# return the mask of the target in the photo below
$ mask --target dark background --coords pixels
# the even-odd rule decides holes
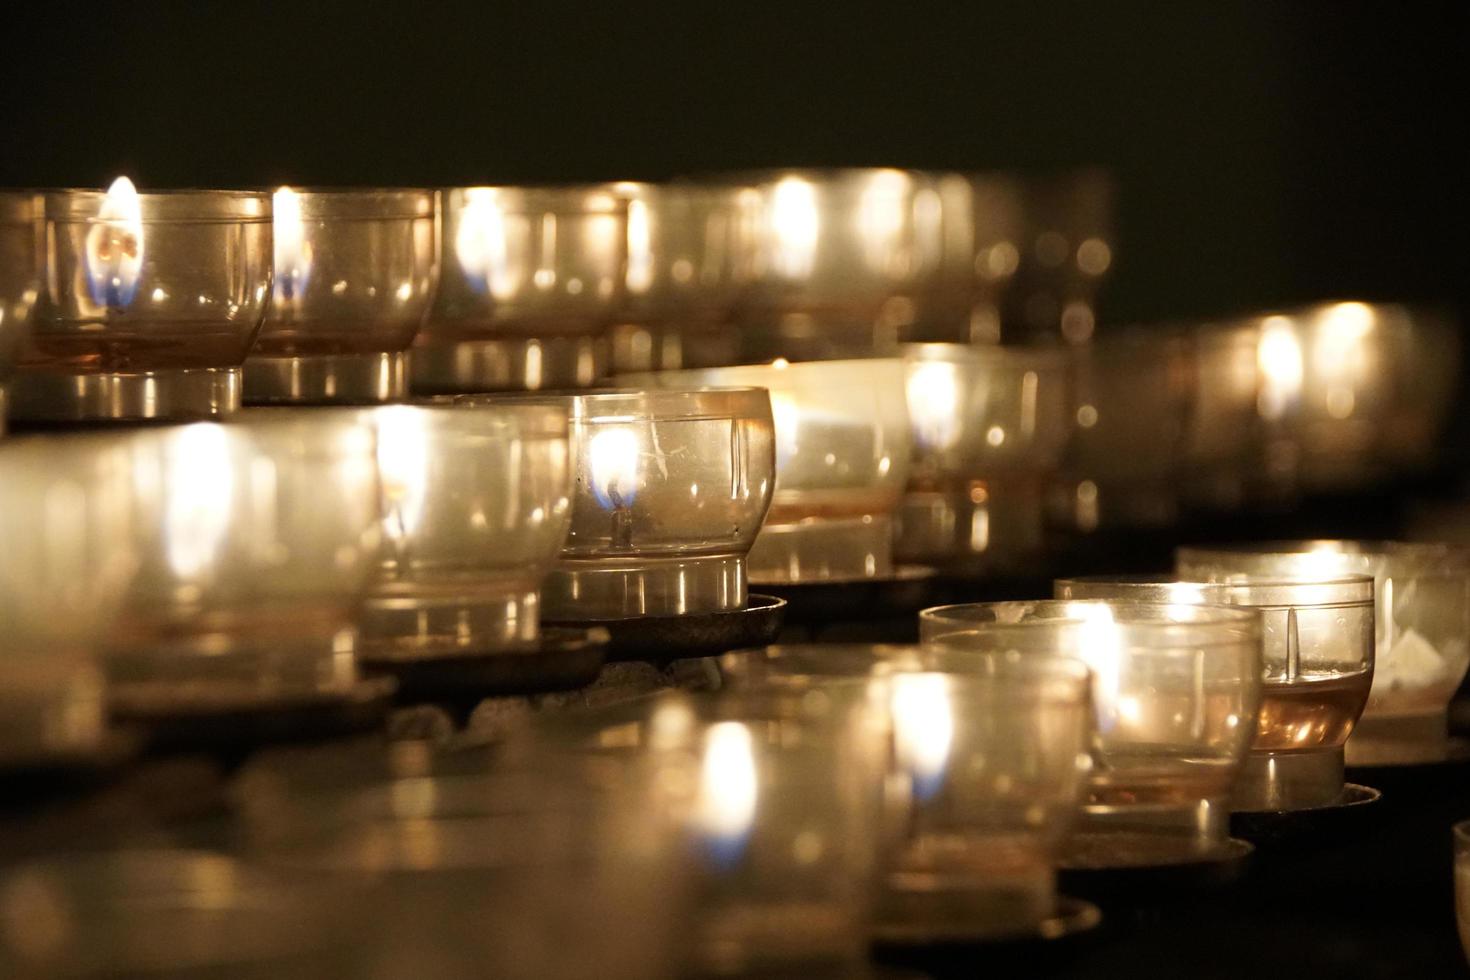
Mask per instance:
[[[1462,4],[1098,2],[1087,4],[983,3],[890,7],[877,19],[840,5],[693,4],[645,11],[623,4],[322,3],[286,4],[37,4],[2,15],[0,185],[102,185],[124,171],[145,187],[337,183],[414,184],[658,177],[699,170],[794,164],[862,164],[1031,169],[1100,162],[1118,174],[1122,189],[1119,262],[1102,307],[1105,320],[1143,320],[1237,311],[1325,297],[1404,298],[1466,308],[1466,153],[1451,146],[1465,138],[1466,17]]]

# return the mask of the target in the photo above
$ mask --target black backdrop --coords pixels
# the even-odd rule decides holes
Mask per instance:
[[[1042,168],[1089,162],[1111,166],[1123,184],[1120,260],[1102,307],[1105,319],[1145,319],[1215,313],[1331,296],[1420,299],[1466,308],[1466,156],[1451,145],[1466,134],[1464,5],[1139,2],[894,5],[875,18],[837,4],[688,4],[639,10],[626,4],[458,3],[41,3],[0,13],[0,185],[100,184],[125,171],[145,187],[299,183],[446,183],[640,177],[759,165],[864,163],[969,168]]]

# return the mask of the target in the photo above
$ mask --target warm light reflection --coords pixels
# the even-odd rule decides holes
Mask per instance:
[[[302,216],[300,195],[291,188],[282,186],[273,195],[274,287],[275,301],[279,304],[299,303],[306,290],[310,278],[312,261],[311,245],[306,239]]]
[[[1287,317],[1273,316],[1263,322],[1257,350],[1257,360],[1261,381],[1261,387],[1258,396],[1258,409],[1261,416],[1267,419],[1279,419],[1300,397],[1304,375],[1303,352],[1293,324]]]
[[[909,179],[900,171],[882,170],[869,177],[861,193],[856,217],[858,238],[862,245],[867,263],[877,273],[889,275],[903,275],[908,257],[904,239],[907,228]]]
[[[508,298],[514,292],[519,272],[518,263],[513,265],[507,244],[508,232],[505,214],[494,188],[471,188],[464,191],[459,213],[455,244],[456,256],[468,284],[478,292],[488,292],[497,298]]]
[[[1122,635],[1110,608],[1102,603],[1068,603],[1067,617],[1078,620],[1077,654],[1093,672],[1094,701],[1099,731],[1107,732],[1114,728],[1120,716],[1126,717],[1137,712],[1137,702],[1122,697],[1123,645]]]
[[[227,431],[216,424],[195,424],[177,430],[169,440],[165,458],[166,500],[163,525],[166,555],[170,567],[180,579],[194,579],[211,567],[229,529],[234,491],[234,474]]]
[[[790,463],[799,451],[800,412],[795,398],[789,393],[772,389],[769,394],[771,403],[778,474],[781,467]]]
[[[897,761],[910,778],[915,798],[921,801],[932,799],[943,786],[955,728],[949,680],[944,674],[897,674],[892,677],[891,711]]]
[[[1372,352],[1368,340],[1376,324],[1376,318],[1372,308],[1362,303],[1344,302],[1326,308],[1319,316],[1312,346],[1312,368],[1324,389],[1324,407],[1333,418],[1342,419],[1350,417],[1356,408],[1356,389],[1372,372]]]
[[[89,294],[96,305],[112,309],[124,309],[131,303],[137,290],[144,259],[144,236],[141,199],[131,180],[121,175],[109,187],[95,219],[90,222],[85,239],[84,262]]]
[[[628,204],[627,227],[627,268],[625,280],[629,293],[643,293],[648,291],[653,282],[655,257],[652,246],[651,217],[647,203],[640,199],[632,199]]]
[[[610,510],[624,510],[631,505],[639,489],[641,446],[640,439],[631,428],[619,425],[600,427],[588,444],[587,453],[588,478],[594,494],[603,507]]]
[[[815,189],[811,183],[799,177],[791,176],[780,180],[775,186],[771,195],[767,218],[768,230],[773,239],[773,263],[777,274],[790,278],[803,278],[811,274],[814,264],[820,225]]]
[[[914,435],[922,448],[939,451],[951,449],[958,440],[960,428],[960,385],[956,365],[942,362],[922,362],[910,365],[906,384],[908,408]]]
[[[693,822],[715,863],[721,866],[735,865],[742,855],[754,820],[759,793],[759,781],[751,732],[747,726],[738,722],[718,722],[710,727],[705,737],[697,799],[694,807]]]
[[[1206,593],[1207,589],[1203,584],[1191,582],[1173,582],[1167,584],[1168,602],[1175,604],[1199,605],[1207,603]]]
[[[389,539],[400,542],[412,536],[421,521],[427,490],[429,461],[425,420],[420,412],[412,407],[400,405],[378,409],[374,416],[377,434],[377,462],[384,499],[385,522]]]

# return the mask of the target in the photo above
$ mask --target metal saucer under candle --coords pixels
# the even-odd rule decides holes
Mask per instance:
[[[565,691],[582,687],[595,681],[605,661],[610,636],[603,627],[580,629],[543,627],[536,648],[477,655],[382,657],[369,654],[358,657],[365,672],[390,676],[397,681],[399,702],[443,701],[466,702],[488,698]]]
[[[433,395],[488,392],[552,390],[590,387],[608,373],[609,355],[606,341],[599,337],[552,337],[525,339],[507,337],[493,340],[467,340],[449,344],[422,342],[410,351],[409,384],[414,395]]]
[[[1146,903],[1168,892],[1215,886],[1236,881],[1242,876],[1256,847],[1248,841],[1226,836],[1208,843],[1184,836],[1171,839],[1152,830],[1135,834],[1074,834],[1058,865],[1060,889],[1098,901],[1112,899],[1127,900],[1129,896]]]
[[[27,427],[76,425],[112,422],[174,422],[216,419],[232,414],[241,407],[242,372],[239,367],[225,367],[78,375],[29,372],[17,376],[12,383],[9,415]]]
[[[1349,782],[1345,783],[1337,799],[1325,805],[1300,809],[1275,811],[1237,811],[1231,815],[1231,833],[1258,846],[1285,844],[1309,844],[1316,846],[1360,836],[1381,814],[1378,805],[1383,795],[1378,789]]]
[[[788,604],[786,622],[791,625],[801,624],[824,625],[842,622],[868,621],[899,616],[911,616],[927,606],[935,604],[935,593],[939,583],[937,569],[916,565],[902,565],[894,568],[892,575],[850,581],[770,582],[759,586],[770,594],[784,599]]]
[[[949,574],[966,576],[1033,570],[1037,561],[1046,551],[1045,478],[1041,475],[1015,474],[972,481],[963,492],[907,490],[895,514],[894,559],[934,564]]]
[[[582,629],[601,627],[607,630],[609,638],[608,660],[636,660],[664,663],[684,658],[714,655],[746,647],[762,647],[774,642],[782,626],[787,605],[786,600],[772,596],[750,593],[743,609],[673,616],[649,616],[627,619],[573,622],[561,621],[549,625]]]
[[[377,352],[379,353],[296,357],[252,357],[245,363],[243,379],[245,398],[250,404],[265,405],[306,404],[373,404],[400,400],[408,396],[408,356],[406,352]]]
[[[904,921],[879,917],[873,928],[874,956],[882,962],[911,963],[917,965],[934,957],[967,951],[985,964],[989,955],[1006,951],[1027,955],[1038,951],[1040,947],[1079,936],[1097,928],[1102,921],[1102,912],[1091,902],[1058,894],[1053,913],[1028,928],[1010,930],[982,929],[963,919],[951,921]]]

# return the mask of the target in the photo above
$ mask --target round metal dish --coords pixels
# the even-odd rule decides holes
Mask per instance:
[[[910,615],[935,603],[935,588],[938,581],[938,570],[925,566],[898,566],[890,576],[849,580],[781,583],[774,582],[758,583],[767,593],[785,599],[788,604],[786,621],[795,624],[828,624],[836,622],[870,621]]]
[[[918,969],[928,976],[975,976],[978,969],[1010,975],[1011,970],[1025,970],[1028,975],[1045,975],[1048,965],[1057,966],[1056,960],[1076,952],[1081,940],[1098,927],[1103,918],[1096,904],[1060,894],[1053,915],[1022,931],[975,931],[962,923],[926,922],[877,922],[873,936],[873,958],[880,964]]]
[[[1105,904],[1110,901],[1150,903],[1174,893],[1230,884],[1241,877],[1255,849],[1251,842],[1230,837],[1202,850],[1191,842],[1174,843],[1164,836],[1108,834],[1092,840],[1074,838],[1067,854],[1059,864],[1059,886],[1065,890]]]
[[[784,620],[787,600],[773,596],[750,593],[745,609],[691,615],[574,622],[557,622],[555,626],[577,629],[604,628],[610,637],[607,653],[609,660],[641,660],[660,664],[683,658],[712,655],[739,648],[765,646],[775,641]]]
[[[1281,844],[1296,841],[1318,845],[1326,834],[1335,839],[1340,835],[1360,833],[1366,822],[1374,819],[1382,793],[1371,787],[1347,782],[1338,800],[1328,805],[1297,810],[1279,811],[1239,811],[1231,814],[1230,826],[1232,834],[1261,846]]]
[[[606,628],[596,626],[587,628],[543,627],[537,649],[476,655],[423,658],[362,658],[361,664],[368,673],[389,676],[397,682],[397,702],[477,702],[485,698],[554,692],[580,688],[596,680],[605,660],[610,639]]]

